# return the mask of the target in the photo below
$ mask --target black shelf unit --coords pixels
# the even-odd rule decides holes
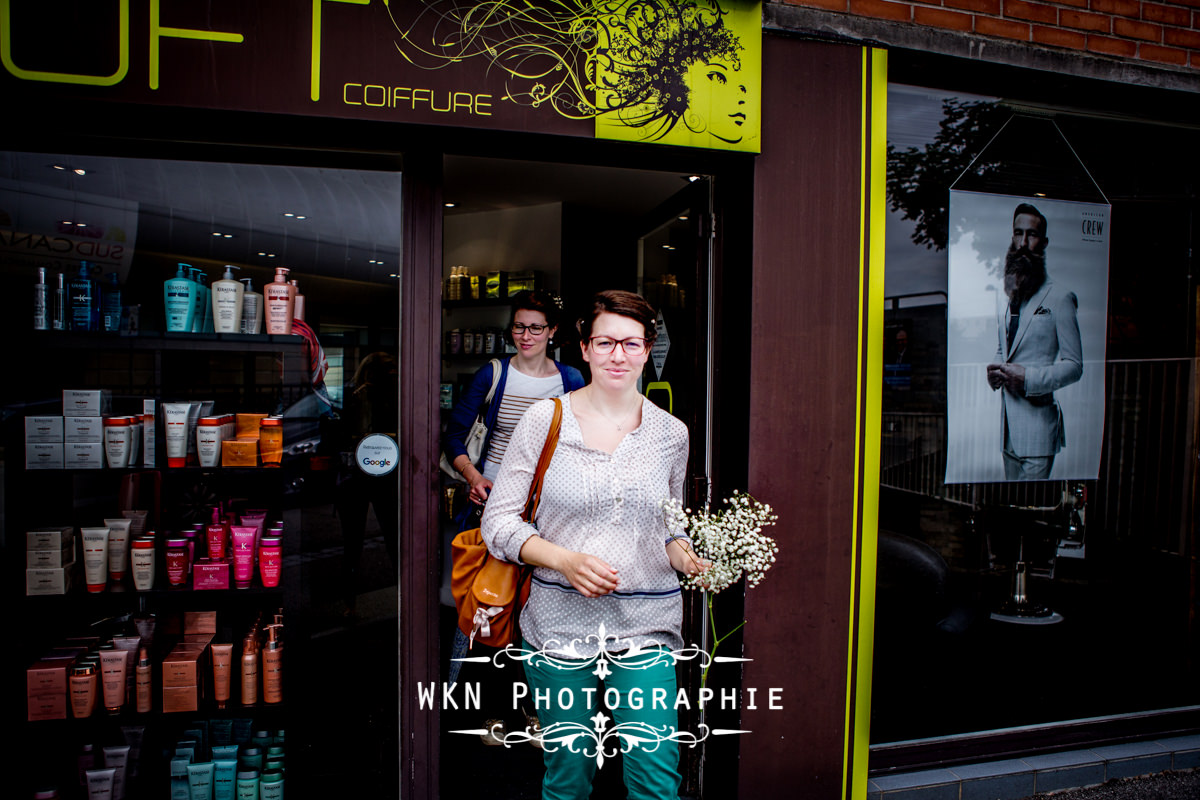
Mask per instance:
[[[289,484],[308,469],[306,460],[286,457],[280,468],[167,467],[161,408],[164,401],[213,399],[218,412],[278,413],[312,390],[306,382],[304,340],[299,336],[147,333],[131,336],[51,331],[32,333],[14,355],[9,396],[13,398],[2,425],[5,450],[4,567],[13,638],[20,658],[9,658],[8,686],[14,687],[9,720],[26,720],[24,669],[67,637],[106,634],[134,618],[155,614],[159,622],[150,654],[153,671],[153,711],[135,714],[132,697],[119,715],[106,715],[102,705],[87,719],[64,719],[27,722],[12,729],[19,737],[12,756],[32,783],[17,790],[26,796],[53,775],[63,797],[86,797],[86,790],[72,785],[79,745],[87,740],[97,747],[121,743],[122,727],[143,727],[141,774],[126,788],[128,800],[163,796],[170,791],[169,750],[174,738],[204,719],[249,719],[254,730],[283,730],[291,717],[288,703],[298,682],[291,670],[284,668],[284,703],[240,706],[237,667],[241,636],[257,616],[268,624],[274,611],[283,609],[287,650],[302,644],[288,618],[300,595],[297,570],[284,569],[278,587],[263,587],[256,567],[251,588],[241,589],[231,588],[210,590],[168,586],[164,559],[165,532],[199,521],[207,497],[240,499],[243,506],[269,509],[268,520],[284,519],[284,561],[300,552],[298,513],[286,496]],[[24,470],[24,416],[60,414],[63,389],[109,389],[114,415],[140,414],[142,398],[156,399],[156,468]],[[146,522],[158,535],[155,587],[142,593],[133,589],[131,576],[99,593],[86,592],[79,529],[119,515],[116,498],[129,476],[147,476],[161,488],[157,519]],[[213,701],[209,668],[197,711],[162,712],[162,661],[186,611],[216,611],[218,632],[212,641],[233,641],[235,653],[231,704],[222,710]],[[65,596],[25,596],[25,530],[51,525],[71,525],[76,533],[75,583]]]

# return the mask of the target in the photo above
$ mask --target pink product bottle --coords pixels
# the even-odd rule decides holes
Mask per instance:
[[[181,532],[181,537],[185,539],[187,544],[188,564],[188,570],[191,574],[192,568],[198,557],[197,554],[197,541],[204,541],[206,538],[205,525],[197,523],[192,526],[192,529]]]
[[[214,506],[212,510],[212,521],[206,528],[207,552],[209,558],[215,560],[223,560],[226,556],[226,528],[221,519],[219,508]]]
[[[188,547],[187,540],[180,538],[167,540],[166,562],[168,581],[171,586],[181,586],[186,584],[189,570]]]
[[[279,537],[264,536],[262,542],[259,554],[259,564],[260,574],[263,586],[269,588],[279,586],[282,564],[282,541]]]
[[[280,266],[276,271],[275,281],[267,284],[264,289],[266,312],[266,333],[271,334],[280,334],[285,335],[291,333],[294,309],[294,302],[296,287],[288,283],[287,276],[289,269]]]

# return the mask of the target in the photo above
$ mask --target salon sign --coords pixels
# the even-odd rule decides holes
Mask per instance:
[[[760,151],[761,0],[278,0],[187,2],[183,0],[74,0],[54,4],[30,0],[0,0],[0,79],[8,99],[20,98],[22,110],[61,113],[74,100],[98,100],[544,133],[751,152]]]

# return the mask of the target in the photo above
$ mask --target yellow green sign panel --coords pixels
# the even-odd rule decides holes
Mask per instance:
[[[628,141],[648,141],[676,145],[755,152],[760,152],[761,4],[723,0],[687,0],[680,2],[630,0],[604,4],[605,12],[598,15],[599,45],[596,60],[596,137]]]
[[[495,0],[466,4],[459,0],[429,0],[407,26],[398,26],[402,37],[396,48],[411,64],[425,70],[441,70],[479,59],[489,64],[489,73],[504,75],[505,90],[499,102],[548,111],[567,119],[593,122],[596,138],[755,152],[760,151],[761,1],[736,0],[572,0],[532,2],[525,0]]]
[[[262,0],[197,4],[152,0],[66,0],[54,3],[0,1],[0,87],[13,106],[29,101],[48,104],[76,97],[128,102],[146,106],[184,106],[521,131],[750,152],[760,152],[761,0]]]

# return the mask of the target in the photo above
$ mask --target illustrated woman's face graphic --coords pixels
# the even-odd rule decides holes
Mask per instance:
[[[744,136],[743,127],[748,119],[747,88],[739,73],[720,60],[694,62],[689,68],[687,78],[691,93],[689,112],[706,119],[708,133],[720,140],[729,143],[739,143]]]

